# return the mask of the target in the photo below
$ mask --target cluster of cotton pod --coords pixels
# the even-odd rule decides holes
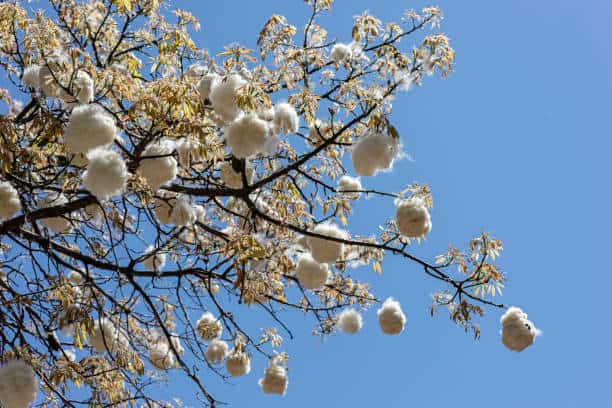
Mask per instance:
[[[189,226],[194,224],[197,220],[197,216],[196,211],[194,207],[187,196],[183,196],[181,195],[175,200],[170,217],[170,222],[178,226]]]
[[[375,176],[379,171],[383,171],[391,168],[395,159],[399,156],[400,149],[398,140],[384,133],[372,131],[360,137],[353,146],[352,155],[352,160],[355,171],[362,176]]]
[[[143,263],[146,269],[154,272],[158,272],[165,266],[166,260],[166,253],[159,249],[157,249],[152,245],[146,249],[145,254],[146,257]]]
[[[416,238],[423,237],[431,231],[432,224],[429,212],[423,200],[412,196],[411,198],[396,201],[396,219],[399,233],[407,237]]]
[[[97,352],[102,353],[106,352],[115,353],[119,351],[129,349],[129,341],[125,332],[119,328],[108,318],[102,317],[94,321],[93,333],[90,339],[90,344]]]
[[[353,199],[357,199],[361,196],[359,192],[362,188],[361,181],[359,177],[352,177],[347,175],[343,175],[338,182],[338,191],[346,194],[349,198]]]
[[[324,263],[320,263],[315,260],[310,253],[306,252],[298,255],[296,270],[296,276],[301,285],[307,289],[315,290],[325,284],[328,278],[330,273],[328,265]]]
[[[89,191],[99,199],[103,200],[111,196],[121,194],[125,189],[129,174],[124,160],[118,152],[105,148],[97,148],[87,152],[87,161],[88,159],[87,169],[83,174],[83,184]]]
[[[402,311],[399,302],[390,297],[384,302],[382,306],[377,312],[380,327],[384,333],[391,335],[396,335],[401,333],[404,329],[406,321],[406,317]]]
[[[264,372],[264,377],[259,380],[259,384],[261,387],[263,392],[267,394],[275,394],[284,395],[286,392],[288,384],[288,378],[286,369],[277,358],[272,358]]]
[[[344,244],[340,242],[312,236],[308,236],[307,240],[307,244],[311,252],[312,256],[317,262],[324,263],[335,263],[342,255],[344,248]],[[337,225],[330,223],[320,223],[312,231],[313,233],[337,239],[348,240],[349,236],[347,232],[341,229]]]
[[[157,219],[160,223],[165,224],[170,224],[172,220],[171,215],[172,217],[173,206],[175,205],[176,199],[178,196],[176,193],[163,191],[158,191],[157,196],[154,202],[154,212]]]
[[[153,191],[155,191],[162,185],[171,181],[177,176],[178,170],[178,165],[176,160],[172,155],[175,148],[175,144],[171,140],[163,139],[151,143],[146,147],[141,155],[138,167],[138,171],[146,180]]]
[[[234,170],[231,162],[226,161],[219,164],[220,177],[224,184],[229,187],[235,189],[242,188],[243,184],[242,175]],[[253,168],[247,160],[245,164],[246,175],[246,179],[249,184],[253,181],[255,171]]]
[[[179,160],[179,164],[184,168],[189,168],[191,164],[202,160],[201,151],[201,144],[192,138],[188,137],[181,139],[176,142],[176,149],[178,154]]]
[[[40,65],[31,65],[26,67],[25,67],[22,75],[21,80],[26,86],[33,88],[39,88],[40,82]]]
[[[275,105],[273,112],[273,117],[274,133],[280,133],[289,134],[298,132],[299,126],[299,117],[293,105],[286,102],[282,102]]]
[[[197,85],[198,90],[202,99],[205,101],[209,99],[211,91],[221,80],[221,78],[218,74],[212,73],[207,74],[203,75]]]
[[[60,91],[60,96],[65,103],[72,104],[78,102],[82,104],[87,104],[93,101],[95,91],[94,86],[94,82],[90,75],[84,71],[78,70],[69,88],[73,96],[67,95],[63,89]]]
[[[211,312],[205,312],[201,317],[196,323],[196,328],[199,334],[203,340],[211,340],[220,337],[223,331],[223,327],[219,319],[215,318]]]
[[[266,121],[261,119],[254,113],[249,113],[241,116],[229,124],[224,130],[224,136],[227,144],[236,158],[247,158],[262,153],[267,152],[274,141],[274,137]]]
[[[68,150],[73,153],[81,153],[85,154],[98,147],[108,146],[114,141],[117,134],[117,129],[114,119],[99,106],[92,104],[76,106],[71,113],[66,127],[64,131],[64,142]]]
[[[537,336],[541,334],[540,330],[536,328],[534,324],[528,319],[528,315],[519,308],[517,307],[510,307],[503,315],[500,320],[502,327],[501,331],[502,343],[509,349],[513,351],[520,352],[532,344],[533,344]]]
[[[0,405],[7,408],[27,408],[35,401],[38,391],[38,383],[34,370],[22,360],[12,360],[5,363],[0,366]]]
[[[176,364],[176,359],[175,355],[167,343],[163,342],[159,342],[153,346],[149,354],[149,360],[154,367],[160,370],[167,370],[174,367]]]
[[[5,182],[0,182],[0,220],[10,218],[21,209],[21,204],[17,190],[8,182],[4,181]]]
[[[210,340],[207,348],[205,354],[207,361],[211,364],[221,364],[226,357],[228,353],[229,346],[226,342],[217,338],[213,338],[215,339]]]
[[[70,232],[72,229],[72,224],[65,214],[64,216],[47,217],[40,220],[43,225],[53,231],[61,234]],[[38,208],[40,209],[44,208],[60,206],[67,204],[68,202],[67,198],[62,193],[51,193],[42,200]]]
[[[249,355],[244,351],[243,351],[241,346],[236,346],[229,352],[226,358],[226,367],[229,374],[235,377],[249,374],[251,369],[251,364]]]
[[[345,333],[351,334],[355,334],[362,328],[363,324],[363,319],[360,313],[354,309],[344,309],[338,316],[336,327]]]
[[[240,113],[240,109],[236,105],[235,100],[239,89],[247,84],[246,80],[238,74],[231,74],[224,78],[216,78],[212,73],[210,77],[206,76],[200,81],[199,87],[201,95],[204,99],[209,99],[215,112],[223,122],[230,122],[237,118]],[[205,78],[208,83],[204,82]],[[208,97],[205,96],[208,92]]]
[[[66,68],[69,64],[67,55],[59,50],[56,50],[46,56],[45,63],[40,65],[38,69],[39,78],[38,81],[38,86],[44,95],[50,97],[59,97],[62,91],[60,83],[64,81],[66,74]]]
[[[353,55],[353,50],[351,46],[347,44],[341,43],[336,43],[332,48],[330,54],[330,58],[334,63],[338,64],[342,64],[346,63],[350,61]]]

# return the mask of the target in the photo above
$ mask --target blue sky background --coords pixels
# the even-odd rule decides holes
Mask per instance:
[[[456,72],[446,80],[428,79],[423,87],[401,94],[394,104],[393,121],[402,135],[405,147],[416,161],[400,161],[392,174],[366,179],[363,184],[396,191],[414,180],[429,183],[434,191],[433,230],[426,242],[414,251],[425,258],[444,250],[450,241],[461,247],[484,228],[503,240],[506,248],[499,262],[509,277],[503,303],[522,306],[545,335],[521,355],[504,349],[499,338],[499,311],[493,310],[482,320],[482,339],[476,342],[442,315],[428,317],[429,294],[437,288],[418,268],[390,256],[384,264],[384,276],[377,277],[364,269],[380,298],[392,295],[400,300],[408,319],[407,330],[397,338],[380,334],[373,310],[365,315],[365,327],[358,336],[337,335],[323,341],[310,335],[311,326],[295,321],[296,339],[286,345],[290,360],[290,384],[286,397],[263,396],[256,383],[266,362],[255,360],[252,374],[227,386],[216,379],[204,380],[213,393],[237,407],[349,407],[430,407],[447,405],[500,408],[521,406],[612,407],[612,396],[607,392],[611,359],[608,290],[612,283],[607,258],[609,243],[611,196],[609,187],[611,143],[609,122],[612,81],[610,26],[611,2],[551,0],[461,1],[439,0],[446,18],[440,30],[449,36],[457,53]],[[254,48],[256,36],[264,21],[273,13],[285,14],[291,23],[301,28],[307,11],[302,1],[263,0],[210,2],[178,1],[178,6],[192,11],[201,19],[202,30],[195,35],[198,45],[215,52],[234,40]],[[323,22],[332,37],[349,42],[352,17],[366,9],[384,21],[397,20],[405,8],[418,8],[430,4],[419,0],[407,2],[352,0],[339,0]],[[358,207],[348,222],[353,232],[373,231],[384,215],[393,213],[392,202],[371,199]]]

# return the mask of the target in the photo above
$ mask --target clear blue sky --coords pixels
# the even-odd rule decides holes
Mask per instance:
[[[394,296],[400,300],[409,320],[406,331],[398,338],[381,335],[373,311],[367,314],[364,330],[357,336],[336,335],[323,341],[310,335],[311,325],[296,326],[297,339],[285,347],[291,356],[289,393],[283,398],[263,395],[255,384],[264,369],[264,361],[255,360],[252,374],[235,382],[236,386],[220,384],[216,378],[204,379],[213,392],[236,407],[403,407],[466,406],[475,407],[612,407],[612,397],[608,391],[612,358],[607,293],[612,281],[607,260],[611,228],[610,157],[612,146],[609,122],[612,84],[611,33],[609,26],[612,4],[607,1],[546,0],[464,1],[439,0],[446,17],[441,30],[449,36],[457,53],[456,72],[446,80],[428,79],[424,87],[401,95],[394,104],[394,121],[414,162],[401,161],[393,173],[365,180],[365,185],[397,190],[414,180],[430,183],[434,193],[433,230],[427,242],[416,250],[421,256],[432,256],[452,242],[461,246],[485,228],[503,240],[506,248],[500,261],[509,278],[503,302],[522,306],[544,333],[531,348],[518,355],[502,347],[499,336],[499,311],[491,311],[482,322],[482,340],[475,341],[441,314],[436,319],[428,316],[429,295],[436,287],[416,267],[388,257],[383,277],[369,276],[379,297]],[[300,0],[225,1],[219,2],[178,1],[179,7],[191,10],[201,19],[202,31],[196,34],[198,45],[216,52],[225,44],[235,41],[253,47],[259,28],[271,13],[283,14],[301,28],[306,8]],[[420,0],[401,2],[392,1],[338,0],[331,14],[324,21],[333,37],[349,42],[352,17],[365,9],[384,20],[397,20],[404,8],[419,8],[429,4]],[[392,214],[392,203],[369,199],[349,220],[350,229],[363,232],[377,228],[369,210]]]

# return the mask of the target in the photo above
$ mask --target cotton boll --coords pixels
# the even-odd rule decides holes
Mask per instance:
[[[358,332],[363,326],[363,321],[362,317],[360,313],[353,309],[347,309],[338,314],[337,327],[345,333],[353,334]]]
[[[205,208],[203,206],[199,205],[194,205],[193,207],[195,215],[196,215],[196,221],[202,223],[204,223],[205,222],[206,212]]]
[[[207,361],[211,364],[220,364],[224,360],[227,355],[228,351],[228,345],[225,341],[218,339],[214,339],[210,341],[205,354]]]
[[[231,162],[222,162],[219,167],[220,173],[220,177],[224,184],[231,188],[238,189],[243,188],[242,175],[234,170]],[[254,170],[247,161],[245,165],[246,173],[246,178],[249,184],[253,181],[254,175]]]
[[[87,104],[93,101],[94,95],[94,84],[93,80],[89,74],[83,71],[78,71],[72,85],[73,85],[73,93],[79,102],[83,104]]]
[[[213,314],[209,312],[205,312],[201,317],[196,324],[196,328],[201,337],[205,340],[211,340],[220,337],[222,333],[223,328],[221,322],[215,318]]]
[[[192,205],[186,196],[181,196],[176,199],[171,215],[171,223],[172,223],[178,226],[188,226],[192,225],[196,222],[197,216]]]
[[[166,254],[160,251],[156,251],[153,255],[149,255],[144,261],[143,263],[146,269],[150,271],[160,271],[165,266],[166,260]],[[146,251],[146,254],[150,254],[154,252],[155,248],[154,246],[149,246]]]
[[[38,391],[38,384],[35,372],[28,364],[21,360],[11,360],[0,366],[0,405],[6,408],[26,408],[35,401]]]
[[[78,285],[82,284],[84,280],[83,273],[74,270],[69,273],[68,278],[68,279],[72,285]]]
[[[239,75],[233,74],[224,79],[219,79],[216,83],[212,82],[214,79],[210,80],[212,85],[210,89],[209,98],[215,112],[224,122],[230,122],[236,118],[240,112],[239,108],[236,105],[235,100],[238,90],[239,89],[248,83]],[[206,91],[205,86],[203,91]]]
[[[164,139],[150,144],[149,144],[142,154],[138,169],[140,173],[147,181],[152,190],[157,190],[161,185],[171,181],[176,177],[178,170],[177,160],[171,155],[176,146],[169,140]]]
[[[327,264],[321,264],[314,260],[310,253],[304,253],[299,255],[296,270],[296,276],[302,286],[308,289],[312,289],[313,290],[318,288],[325,284],[329,276],[329,269]]]
[[[265,369],[263,378],[259,380],[259,384],[265,394],[275,394],[284,395],[286,392],[288,384],[288,378],[285,367],[278,365],[275,359],[271,359],[268,367]]]
[[[416,238],[425,236],[431,231],[432,225],[429,212],[426,206],[422,200],[413,198],[397,201],[396,219],[399,231],[403,236]]]
[[[527,314],[523,312],[520,308],[514,307],[510,307],[500,319],[502,325],[501,334],[503,344],[509,349],[513,351],[520,352],[532,344],[533,344],[537,336],[541,334],[541,331],[537,329],[533,323],[529,320]]]
[[[94,320],[93,333],[90,339],[90,344],[97,352],[102,353],[107,351],[113,353],[126,348],[130,345],[124,333],[120,330],[107,318],[102,318]]]
[[[17,212],[21,209],[21,204],[17,190],[8,182],[0,182],[0,220],[10,218]]]
[[[274,120],[275,114],[275,109],[273,108],[265,108],[257,110],[257,116],[261,119],[270,122]]]
[[[182,346],[180,339],[177,334],[171,334],[171,338],[170,336],[171,343],[174,348],[174,349],[178,354],[183,355],[185,354],[185,350]]]
[[[296,245],[298,245],[301,249],[305,250],[310,251],[310,248],[308,242],[308,238],[309,237],[301,235],[296,241]]]
[[[41,65],[39,71],[39,86],[44,95],[48,97],[58,97],[63,90],[59,84],[65,79],[65,67],[68,63],[67,55],[60,52],[55,52],[47,56],[45,65]]]
[[[383,133],[371,132],[359,138],[357,142],[353,145],[352,158],[354,168],[357,173],[364,176],[373,176],[379,171],[385,170],[391,168],[394,160],[396,159],[399,153],[399,145],[397,140]]]
[[[336,43],[332,48],[330,55],[332,61],[338,64],[342,64],[349,61],[352,57],[352,52],[353,52],[352,48],[348,45],[341,43]]]
[[[121,194],[125,189],[128,177],[129,176],[125,162],[118,152],[104,148],[96,148],[87,153],[88,164],[86,170],[83,175],[83,183],[85,187],[101,201],[111,196]]]
[[[114,141],[117,131],[113,118],[106,113],[99,105],[88,104],[86,105],[80,105],[74,108],[71,114],[66,128],[64,132],[64,142],[69,151],[73,153],[85,153],[97,147],[101,147],[109,145]]]
[[[201,160],[200,148],[200,144],[194,140],[190,138],[183,138],[176,143],[176,148],[179,158],[179,164],[185,168],[189,168],[192,162]]]
[[[237,158],[246,158],[255,155],[264,151],[269,137],[269,129],[267,123],[257,117],[257,115],[251,113],[240,117],[229,125],[224,131],[225,139],[233,154]]]
[[[350,192],[346,194],[352,199],[357,199],[360,197],[360,193],[355,191],[362,190],[361,180],[357,177],[353,177],[345,175],[339,179],[338,184],[338,192]]]
[[[299,117],[293,105],[286,103],[280,103],[274,107],[274,126],[276,133],[282,133],[289,134],[297,132],[299,127]]]
[[[230,352],[226,360],[226,367],[228,372],[234,377],[241,376],[249,374],[251,367],[250,358],[247,353],[246,353],[235,348],[230,351]]]
[[[308,239],[308,245],[311,250],[312,256],[317,262],[324,263],[333,263],[342,256],[342,254],[345,245],[342,243],[321,238],[309,236]],[[347,232],[339,228],[333,224],[324,223],[318,225],[313,229],[313,233],[339,239],[347,240],[349,237]]]
[[[50,217],[41,219],[41,223],[46,227],[52,230],[57,233],[67,233],[72,230],[72,226],[69,219],[63,217],[67,217],[65,214],[64,216]],[[39,208],[45,208],[65,205],[69,202],[66,197],[62,194],[57,194],[53,193],[46,197],[42,202]]]
[[[167,370],[175,366],[176,362],[175,356],[166,343],[157,343],[150,352],[149,356],[149,360],[154,367],[160,370]]]
[[[384,302],[382,306],[377,312],[380,326],[383,332],[387,334],[394,335],[401,333],[404,329],[406,321],[406,317],[402,311],[399,302],[390,297]]]
[[[188,79],[197,79],[203,76],[206,69],[206,67],[205,66],[200,64],[194,63],[187,68],[184,73],[184,77]]]
[[[221,80],[221,78],[218,74],[210,73],[203,76],[200,80],[197,85],[198,90],[203,100],[209,99],[211,92],[211,90],[217,86]]]
[[[168,224],[172,222],[172,215],[173,207],[175,204],[177,195],[174,193],[161,192],[158,195],[161,197],[155,199],[155,204],[154,211],[157,218],[160,223],[164,224]]]
[[[40,84],[39,77],[40,70],[40,66],[36,65],[32,65],[25,68],[21,78],[23,83],[27,86],[33,88],[39,88]]]

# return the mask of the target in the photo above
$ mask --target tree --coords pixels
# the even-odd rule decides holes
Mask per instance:
[[[309,12],[302,30],[290,24],[284,16],[274,15],[264,25],[257,39],[258,52],[233,43],[214,56],[196,46],[188,34],[199,27],[196,17],[185,11],[164,12],[164,3],[156,0],[110,0],[87,2],[52,0],[46,12],[28,10],[17,2],[0,3],[0,61],[11,83],[1,94],[7,108],[1,119],[2,182],[0,186],[1,246],[0,312],[2,361],[21,360],[0,366],[0,385],[18,369],[36,380],[21,384],[30,396],[39,382],[45,404],[166,406],[149,395],[150,386],[178,369],[190,378],[203,403],[215,407],[218,398],[210,394],[194,367],[223,375],[248,375],[252,362],[266,372],[260,383],[265,393],[286,392],[288,356],[282,352],[282,335],[293,336],[283,317],[286,310],[297,310],[315,321],[314,335],[359,332],[362,311],[382,301],[350,273],[354,267],[366,265],[381,274],[383,257],[388,254],[417,265],[427,277],[440,281],[441,290],[433,295],[432,316],[440,306],[447,309],[453,321],[479,337],[475,316],[482,316],[486,307],[504,308],[491,297],[501,293],[505,276],[494,263],[503,246],[499,240],[483,232],[463,250],[452,247],[432,261],[418,257],[418,246],[431,228],[432,195],[427,185],[411,184],[398,194],[362,187],[360,178],[349,175],[350,168],[374,185],[376,173],[389,170],[402,154],[400,135],[389,119],[394,96],[436,74],[446,77],[452,69],[455,54],[444,34],[419,34],[438,27],[443,17],[436,7],[404,12],[400,23],[384,23],[367,13],[356,16],[349,44],[329,38],[317,18],[331,7],[332,0],[306,0]],[[350,235],[347,224],[354,202],[367,197],[395,201],[397,209],[371,237]],[[538,332],[520,309],[510,308],[502,319],[504,345],[519,352],[532,343]],[[376,313],[383,333],[400,334],[406,321],[399,303],[389,297]],[[240,311],[249,308],[269,317],[271,327],[258,334],[244,330]],[[75,398],[75,386],[86,386],[86,398]],[[411,48],[405,39],[416,37]],[[23,107],[16,99],[30,100]]]

